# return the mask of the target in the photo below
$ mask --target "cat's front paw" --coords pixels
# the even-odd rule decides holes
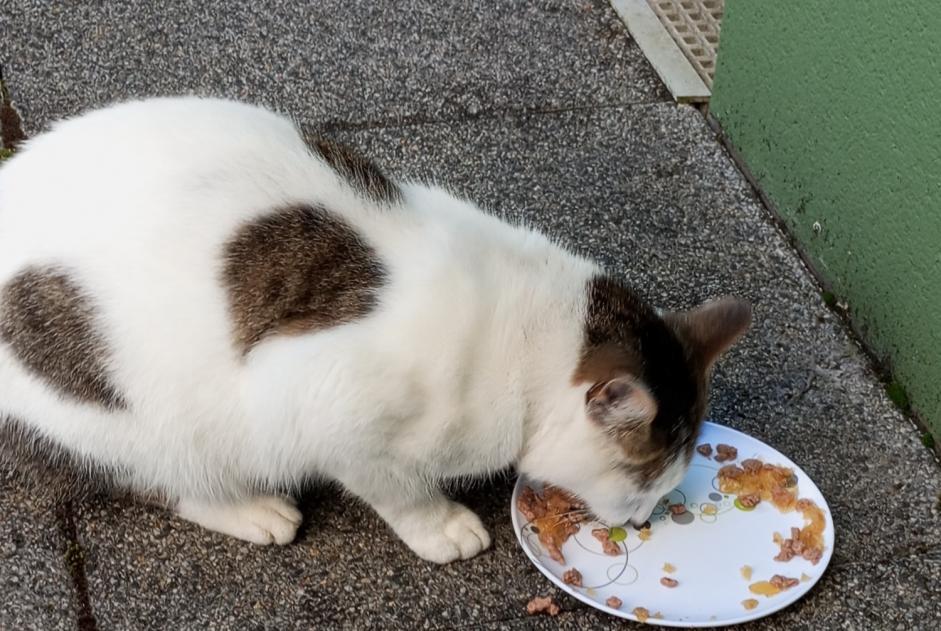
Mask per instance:
[[[215,531],[230,535],[249,542],[261,545],[277,544],[282,545],[292,542],[303,517],[291,499],[277,496],[257,496],[235,503],[222,504],[192,499],[183,500],[178,503],[176,510],[181,517]]]
[[[417,555],[426,560],[442,564],[461,559],[471,558],[489,547],[491,543],[490,535],[476,514],[458,503],[449,502],[447,510],[428,519],[412,519],[408,527],[399,530],[399,534],[405,542]]]

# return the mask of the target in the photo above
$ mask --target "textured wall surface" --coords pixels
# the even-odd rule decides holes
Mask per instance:
[[[852,318],[877,353],[888,359],[897,379],[907,388],[914,408],[941,438],[941,37],[941,2],[864,0],[847,3],[727,1],[711,110],[824,278],[831,284],[838,300],[847,302]]]

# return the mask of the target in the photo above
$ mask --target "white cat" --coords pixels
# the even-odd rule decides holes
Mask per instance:
[[[598,516],[613,522],[643,521],[659,497],[682,479],[702,420],[711,363],[747,329],[751,310],[737,299],[715,301],[686,314],[660,316],[627,288],[533,230],[507,224],[440,189],[388,180],[376,167],[335,144],[306,140],[290,120],[256,107],[212,99],[166,98],[120,104],[68,120],[29,141],[0,170],[0,442],[19,457],[53,457],[135,492],[163,497],[183,518],[251,542],[284,544],[292,540],[302,517],[287,495],[308,477],[330,477],[370,504],[420,557],[441,563],[476,555],[491,541],[477,516],[438,491],[442,481],[496,472],[508,466],[576,492]]]

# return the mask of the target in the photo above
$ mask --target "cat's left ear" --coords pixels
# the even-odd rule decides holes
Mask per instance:
[[[606,381],[594,384],[586,393],[586,405],[589,418],[601,425],[613,430],[633,430],[651,423],[657,414],[657,405],[652,395],[646,386],[630,375],[623,374]]]
[[[674,329],[693,357],[697,359],[703,369],[707,369],[747,331],[751,323],[752,309],[748,302],[736,298],[727,297],[707,302],[687,312],[669,313],[662,317]]]

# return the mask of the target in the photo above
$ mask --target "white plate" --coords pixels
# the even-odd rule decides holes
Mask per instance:
[[[723,464],[695,453],[687,478],[658,505],[650,519],[651,537],[643,542],[634,528],[626,525],[627,539],[619,545],[628,553],[617,557],[602,554],[600,543],[591,534],[591,529],[606,525],[588,521],[564,544],[562,551],[568,565],[562,566],[548,557],[524,516],[517,510],[517,497],[526,484],[540,491],[541,484],[520,477],[514,490],[511,507],[512,522],[523,550],[540,571],[565,592],[594,607],[615,616],[635,620],[634,607],[644,607],[652,614],[659,612],[663,618],[649,618],[646,623],[678,627],[695,627],[732,625],[761,618],[790,605],[807,593],[822,575],[831,559],[834,543],[834,530],[829,508],[818,488],[798,466],[774,449],[736,430],[706,422],[696,443],[728,444],[738,448],[737,464],[748,457],[792,468],[797,476],[799,497],[811,499],[823,510],[827,521],[824,531],[825,551],[817,565],[798,557],[784,563],[772,560],[780,548],[772,541],[774,531],[788,537],[792,526],[804,526],[801,512],[782,513],[769,502],[763,502],[749,512],[734,507],[734,495],[719,493],[715,474]],[[751,582],[769,579],[776,574],[797,578],[805,574],[809,579],[770,598],[750,593],[748,587]],[[562,582],[562,572],[573,567],[582,573],[584,588],[575,588]],[[677,521],[666,508],[666,504],[685,503],[687,517]],[[604,605],[608,596],[616,596],[624,602],[620,611]],[[666,588],[658,581],[666,575],[680,582],[676,588]],[[760,602],[755,609],[745,610],[741,602],[752,597]],[[739,570],[744,564],[753,568],[752,580],[745,580]],[[715,505],[716,514],[712,515],[703,512],[703,504]],[[661,570],[666,562],[677,568],[671,575]]]

